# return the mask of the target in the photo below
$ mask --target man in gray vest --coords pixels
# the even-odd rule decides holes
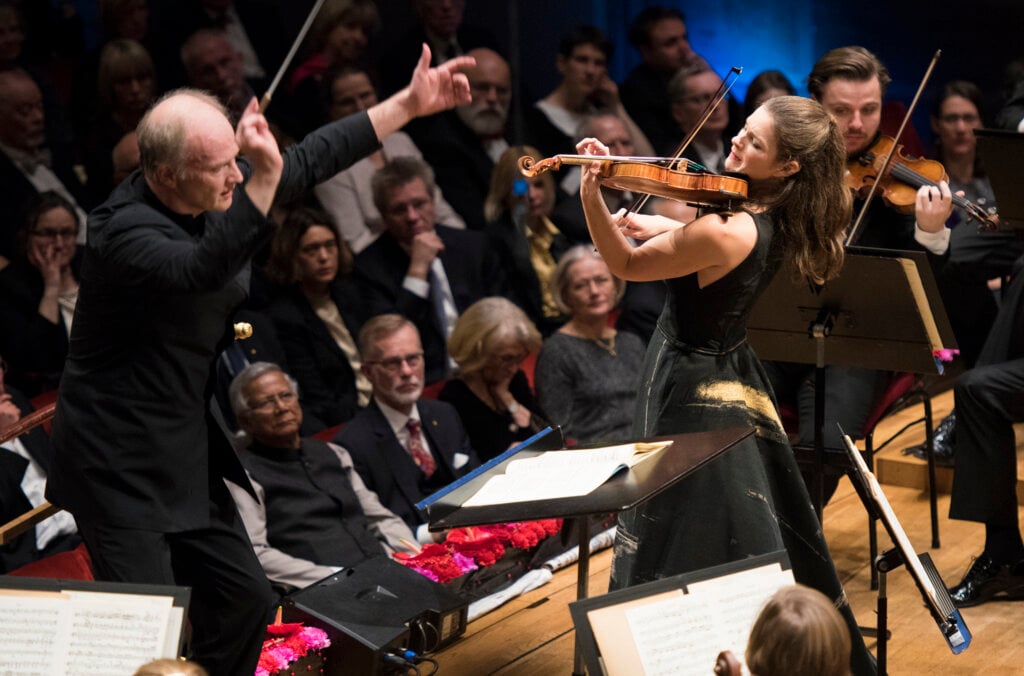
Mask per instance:
[[[239,455],[259,499],[232,482],[227,482],[257,556],[269,581],[282,589],[301,588],[370,557],[405,549],[416,537],[402,520],[384,507],[355,471],[350,456],[343,448],[316,439],[299,437],[302,415],[296,382],[273,363],[257,362],[247,366],[234,378],[229,391],[230,403],[249,446]]]

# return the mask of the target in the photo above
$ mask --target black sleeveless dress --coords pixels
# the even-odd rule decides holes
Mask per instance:
[[[774,399],[764,371],[745,338],[746,326],[753,304],[781,266],[782,253],[773,242],[773,225],[765,215],[752,214],[758,230],[757,244],[745,260],[724,277],[701,289],[696,274],[667,281],[669,295],[646,354],[634,433],[643,437],[746,426],[755,428],[755,435],[655,498],[619,515],[610,588],[616,589],[783,549],[788,552],[796,581],[818,589],[838,605],[851,628],[853,651],[851,664],[854,674],[875,673],[874,661],[865,648],[829,554],[821,528],[777,414]]]

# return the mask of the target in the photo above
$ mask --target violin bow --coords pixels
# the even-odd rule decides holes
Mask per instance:
[[[844,246],[850,246],[854,240],[870,205],[877,191],[877,187],[888,170],[895,156],[899,142],[915,108],[941,54],[941,49],[936,51],[924,75],[903,119],[894,139],[893,148],[887,156],[871,187],[859,213],[844,242]]]
[[[296,38],[290,48],[270,85],[260,101],[259,106],[259,113],[264,113],[270,102],[276,89],[293,59],[298,49],[323,5],[326,0],[317,0],[307,17]]]
[[[669,159],[669,168],[677,168],[680,161],[686,161],[690,165],[691,161],[681,157],[710,117],[728,94],[742,72],[744,68],[735,66],[730,69],[712,100],[708,102],[697,124],[690,131],[677,148],[674,154]],[[639,212],[650,198],[651,194],[643,194],[637,198],[627,211],[627,214]]]

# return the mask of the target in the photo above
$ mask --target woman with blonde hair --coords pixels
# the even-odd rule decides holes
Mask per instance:
[[[528,179],[521,174],[517,163],[521,156],[542,157],[533,146],[512,146],[504,152],[494,166],[484,207],[486,221],[485,232],[492,248],[502,261],[512,300],[525,311],[543,335],[548,335],[562,324],[563,318],[550,290],[550,280],[558,260],[571,243],[550,219],[555,203],[555,184],[551,174],[547,173]]]
[[[629,332],[618,333],[608,319],[624,293],[625,282],[613,276],[599,254],[592,247],[577,245],[567,251],[557,265],[553,278],[553,293],[558,306],[570,319],[546,340],[538,358],[536,376],[538,399],[551,420],[560,425],[566,436],[580,442],[622,440],[628,438],[632,424],[645,346],[639,337]]]
[[[458,376],[446,383],[438,398],[453,405],[459,413],[471,442],[482,462],[497,456],[515,443],[524,440],[546,425],[521,365],[524,360],[541,348],[541,335],[523,311],[505,298],[489,296],[474,303],[460,316],[448,341],[449,353],[458,366]]]

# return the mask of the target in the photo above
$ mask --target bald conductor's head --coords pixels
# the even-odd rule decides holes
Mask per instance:
[[[239,150],[225,107],[215,98],[199,90],[179,89],[164,96],[151,107],[139,124],[138,131],[141,167],[147,182],[162,202],[175,212],[194,216],[206,211],[224,211],[231,205],[234,187],[243,180],[235,160]]]

